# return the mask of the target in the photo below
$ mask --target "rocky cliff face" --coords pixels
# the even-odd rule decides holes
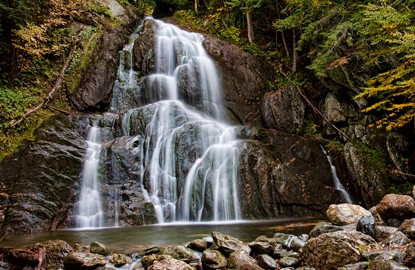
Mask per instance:
[[[108,0],[110,10],[113,12],[113,16],[117,17],[122,23],[120,27],[111,29],[107,29],[98,41],[89,65],[77,89],[74,93],[71,98],[72,103],[75,108],[80,111],[105,111],[108,107],[110,100],[113,86],[116,79],[116,74],[119,61],[119,52],[127,40],[128,36],[139,21],[139,17],[130,9],[125,9],[116,2]]]
[[[51,120],[38,130],[36,142],[30,142],[18,153],[3,160],[0,166],[1,183],[0,190],[1,201],[0,208],[0,225],[4,233],[12,234],[17,233],[28,233],[58,229],[68,225],[68,217],[73,207],[76,192],[79,186],[79,176],[81,171],[84,148],[84,139],[83,135],[86,122],[79,122],[80,119],[63,117]]]
[[[227,118],[232,124],[245,125],[237,128],[240,153],[238,180],[243,217],[249,219],[288,217],[322,217],[330,204],[341,202],[341,197],[332,180],[332,172],[320,145],[326,143],[326,139],[309,136],[304,133],[307,118],[306,111],[307,105],[294,87],[290,86],[268,94],[265,83],[272,78],[271,68],[262,60],[256,58],[233,45],[213,38],[206,38],[203,45],[218,65],[224,91],[224,104],[227,110]],[[38,139],[30,144],[20,152],[0,163],[0,174],[2,178],[0,193],[0,220],[3,232],[24,233],[67,227],[79,187],[84,147],[85,128],[89,121],[77,117],[56,119],[39,130]],[[320,109],[326,117],[324,138],[338,138],[343,145],[333,162],[337,167],[340,180],[351,192],[356,202],[368,207],[377,203],[385,193],[391,175],[385,170],[384,160],[410,174],[407,158],[413,151],[403,136],[378,134],[367,129],[365,121],[353,104],[341,102],[334,96],[329,95],[322,98]],[[131,136],[109,136],[109,143],[103,146],[104,176],[102,190],[108,222],[114,219],[115,208],[119,209],[119,217],[122,225],[137,225],[155,222],[153,206],[143,200],[143,191],[137,180],[147,173],[138,166],[144,131],[148,123],[147,108],[141,110],[131,123]],[[108,107],[118,62],[118,51],[122,47],[127,29],[117,33],[110,33],[102,39],[81,84],[72,99],[76,108],[82,111],[99,111]],[[142,38],[133,44],[134,68],[141,76],[154,72],[154,25],[148,20],[141,31]],[[178,186],[189,169],[189,164],[199,153],[198,145],[190,139],[179,138],[177,144],[179,164],[177,168]],[[371,156],[363,145],[375,145],[387,150],[381,158]],[[109,122],[101,121],[101,127],[114,130],[119,135],[121,116]],[[134,106],[147,104],[152,98],[144,95],[127,102]],[[330,124],[337,125],[343,132],[344,136],[338,136]],[[180,94],[185,98],[195,99],[192,91]],[[197,136],[195,130],[189,130],[190,135]],[[189,81],[180,82],[191,85]]]

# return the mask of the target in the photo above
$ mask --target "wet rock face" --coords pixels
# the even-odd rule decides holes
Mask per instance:
[[[2,199],[4,203],[2,205],[4,217],[1,229],[9,234],[20,233],[30,233],[57,229],[65,227],[68,223],[68,216],[72,210],[75,199],[75,192],[78,188],[78,178],[81,171],[84,150],[83,123],[75,118],[63,117],[52,119],[37,131],[37,140],[26,145],[19,153],[5,159],[0,164],[0,173],[2,180],[0,187],[0,194],[3,194]]]
[[[260,105],[261,99],[267,90],[267,80],[271,80],[272,76],[272,69],[266,63],[248,53],[244,52],[235,45],[214,38],[208,37],[204,40],[203,44],[208,54],[215,60],[219,70],[224,91],[224,105],[228,111],[228,117],[233,123],[259,127],[263,126]]]
[[[269,93],[263,97],[261,108],[263,119],[266,127],[281,130],[292,133],[296,133],[303,128],[304,124],[305,109],[305,105],[302,98],[298,92],[295,86],[290,85],[273,93]]]
[[[240,199],[240,206],[245,218],[251,219],[290,216],[312,216],[316,217],[323,216],[326,209],[334,202],[340,203],[341,197],[338,192],[333,186],[329,165],[325,156],[316,142],[305,138],[280,132],[273,130],[253,129],[241,128],[239,137],[250,140],[242,142],[240,147],[239,184]],[[323,196],[315,196],[315,194],[326,194]]]
[[[154,34],[156,25],[154,20],[145,20],[143,26],[142,30],[140,33],[140,38],[135,41],[133,49],[134,69],[139,72],[139,76],[144,76],[149,74],[155,71],[155,53],[154,44],[155,38]]]
[[[384,196],[387,189],[388,178],[385,170],[384,163],[372,156],[365,153],[360,149],[358,144],[349,142],[345,144],[344,153],[347,166],[353,181],[351,183],[355,186],[355,190],[360,193],[358,197],[361,197],[363,201],[363,206],[368,208],[378,203],[382,198]]]
[[[114,29],[104,33],[98,41],[90,63],[77,89],[72,96],[71,100],[76,109],[80,111],[103,111],[108,107],[110,100],[113,86],[116,79],[116,75],[119,62],[119,52],[125,44],[126,38],[138,21],[137,16],[129,12],[127,18],[123,18],[124,22],[124,25],[116,29]]]

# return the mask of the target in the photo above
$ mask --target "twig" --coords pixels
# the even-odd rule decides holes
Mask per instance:
[[[0,242],[6,237],[7,233],[6,231],[5,233],[0,240]]]
[[[66,70],[67,70],[71,61],[74,50],[74,46],[73,46],[70,51],[66,60],[62,68],[54,85],[52,89],[48,94],[43,100],[42,102],[32,109],[24,114],[21,118],[11,123],[12,128],[18,125],[24,121],[28,116],[36,112],[48,104],[48,102],[52,99],[54,95],[60,88],[64,78]]]
[[[298,92],[311,107],[316,113],[317,113],[329,124],[342,136],[347,140],[350,140],[350,138],[343,132],[338,128],[330,121],[327,118],[318,108],[314,106],[310,100],[303,94],[301,90],[288,76],[283,70],[282,68],[282,64],[280,64],[279,69],[280,73],[293,85],[294,85],[296,89]]]

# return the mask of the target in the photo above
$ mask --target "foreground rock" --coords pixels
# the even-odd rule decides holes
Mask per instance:
[[[325,270],[332,269],[332,267],[339,267],[347,264],[356,263],[362,260],[361,251],[359,248],[376,243],[374,239],[360,232],[354,231],[337,231],[339,232],[326,233],[310,240],[306,243],[302,250],[303,260],[306,265],[314,267],[317,269]]]

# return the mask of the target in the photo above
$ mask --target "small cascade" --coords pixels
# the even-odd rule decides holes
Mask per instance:
[[[76,207],[76,227],[81,228],[102,227],[104,223],[104,217],[99,187],[99,175],[98,175],[101,147],[99,135],[99,128],[95,125],[89,128],[88,137],[85,144],[87,144],[86,155],[83,168],[82,177],[82,186],[79,200]]]
[[[119,189],[115,188],[114,201],[114,225],[115,227],[119,227],[119,211],[120,213],[119,209],[120,207],[118,201],[118,190]]]
[[[203,35],[186,32],[175,26],[156,20],[156,52],[156,73],[141,78],[139,83],[129,82],[136,77],[128,75],[134,72],[127,69],[132,68],[130,63],[120,68],[122,85],[119,89],[118,95],[133,95],[146,96],[147,105],[125,111],[122,115],[121,126],[122,136],[133,136],[139,133],[145,133],[140,151],[141,173],[140,181],[145,200],[152,203],[159,223],[178,221],[236,220],[241,218],[239,207],[237,184],[237,171],[238,153],[233,128],[222,122],[223,113],[221,101],[221,84],[214,64],[207,55],[202,45]],[[119,102],[122,98],[114,96],[111,111],[122,112],[126,108]],[[125,55],[131,55],[131,49],[128,44],[124,50]],[[132,87],[136,92],[132,93]]]
[[[323,152],[326,156],[330,166],[334,185],[335,189],[339,191],[341,194],[343,201],[344,201],[351,204],[353,202],[349,194],[340,181],[337,175],[337,172],[335,167],[332,162],[332,158],[331,157],[325,149],[324,149],[322,145],[321,148]]]

